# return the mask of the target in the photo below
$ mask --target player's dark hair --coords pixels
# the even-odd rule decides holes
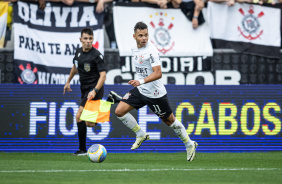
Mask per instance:
[[[141,22],[137,22],[134,28],[134,32],[138,31],[136,30],[139,29],[141,30],[148,29],[148,27],[145,23]]]
[[[83,33],[90,35],[93,35],[93,30],[90,28],[85,28],[81,30],[81,35],[82,37]]]

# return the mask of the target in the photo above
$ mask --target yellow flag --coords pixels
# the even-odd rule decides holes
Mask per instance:
[[[88,100],[85,105],[82,113],[80,119],[86,121],[96,123],[100,123],[109,121],[110,117],[110,110],[112,103],[104,100]]]

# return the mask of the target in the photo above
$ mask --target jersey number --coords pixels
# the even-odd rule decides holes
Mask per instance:
[[[153,106],[155,110],[155,112],[156,114],[161,113],[161,109],[160,109],[159,105],[153,105]]]

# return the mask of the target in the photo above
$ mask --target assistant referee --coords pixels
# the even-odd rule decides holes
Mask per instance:
[[[78,128],[79,146],[79,150],[74,153],[73,155],[82,156],[87,154],[86,147],[86,132],[87,134],[86,124],[89,126],[95,125],[90,122],[81,121],[80,117],[84,107],[87,101],[92,99],[95,100],[102,99],[104,92],[104,83],[106,79],[106,67],[103,55],[99,51],[95,49],[92,45],[94,39],[93,34],[93,30],[89,28],[84,28],[81,32],[80,42],[82,43],[82,47],[77,49],[75,55],[73,59],[73,66],[70,72],[69,77],[64,87],[64,95],[66,91],[71,92],[70,83],[75,74],[79,74],[80,81],[81,87],[80,85],[81,91],[81,101],[79,109],[76,115],[77,126]]]

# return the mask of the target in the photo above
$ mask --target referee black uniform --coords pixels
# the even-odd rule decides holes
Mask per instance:
[[[73,63],[78,70],[80,81],[81,87],[80,85],[81,93],[81,101],[80,106],[84,107],[87,101],[87,97],[89,92],[95,88],[100,77],[99,71],[100,72],[106,71],[106,67],[103,56],[102,55],[97,49],[93,48],[87,52],[83,52],[82,48],[78,48],[76,51],[75,56],[73,60]],[[79,150],[82,151],[86,151],[86,126],[85,121],[81,121],[83,122],[77,123],[78,128],[79,144]],[[97,100],[102,98],[104,94],[104,86],[103,86],[92,100]]]

